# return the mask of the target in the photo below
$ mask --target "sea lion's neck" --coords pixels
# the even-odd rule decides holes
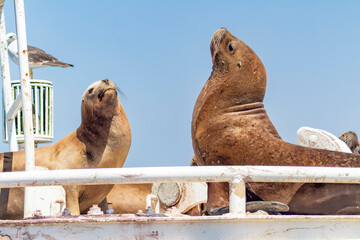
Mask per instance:
[[[255,73],[247,71],[242,71],[238,72],[234,71],[229,71],[223,68],[214,68],[214,69],[208,81],[207,85],[208,89],[206,90],[208,97],[212,98],[211,95],[216,96],[217,100],[215,101],[211,100],[216,106],[218,110],[226,110],[233,107],[245,106],[243,108],[251,107],[251,104],[258,103],[262,104],[264,98],[266,86],[266,76],[263,80],[259,80],[255,71]],[[258,107],[256,104],[253,107]]]
[[[83,119],[83,120],[80,126],[77,130],[80,141],[83,137],[86,142],[92,143],[96,143],[101,139],[107,139],[109,132],[110,127],[114,117],[105,117],[107,118],[94,116],[90,119]]]

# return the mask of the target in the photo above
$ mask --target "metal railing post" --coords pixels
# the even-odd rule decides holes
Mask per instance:
[[[8,52],[6,34],[5,20],[4,11],[3,7],[1,7],[0,12],[0,45],[1,67],[2,79],[3,89],[3,93],[2,91],[4,101],[5,109],[5,116],[10,108],[13,102],[13,98],[11,92],[11,84],[10,79],[11,81],[10,73],[8,56]],[[7,135],[10,146],[10,152],[18,151],[18,147],[15,128],[15,121],[7,121],[6,116],[5,118],[7,129]]]
[[[15,8],[16,27],[18,44],[18,51],[19,61],[22,104],[23,119],[25,147],[25,171],[33,171],[35,167],[34,141],[33,134],[32,109],[30,79],[28,59],[27,41],[26,34],[25,15],[24,4],[24,0],[14,0]],[[24,217],[28,217],[32,215],[31,203],[32,201],[29,193],[29,189],[25,188],[24,209]]]
[[[238,214],[245,215],[246,213],[246,188],[244,180],[241,178],[235,178],[230,182],[229,187],[229,198],[230,206],[229,213],[234,214]]]

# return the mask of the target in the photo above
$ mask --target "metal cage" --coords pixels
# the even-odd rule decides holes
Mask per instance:
[[[30,81],[31,91],[32,104],[33,118],[32,116],[33,121],[34,141],[39,143],[52,142],[53,140],[53,86],[51,82],[44,80],[33,79]],[[23,117],[22,111],[20,110],[17,115],[15,119],[15,129],[18,143],[24,142],[24,128],[22,119]],[[18,95],[20,95],[20,80],[16,80],[11,82],[11,91],[14,101]],[[3,141],[8,143],[6,120],[6,115],[3,111]],[[4,106],[4,98],[3,101],[3,109],[5,109]]]

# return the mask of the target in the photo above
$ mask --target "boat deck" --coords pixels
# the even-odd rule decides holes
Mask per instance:
[[[85,215],[64,217],[35,219],[15,220],[0,220],[0,239],[50,239],[54,240],[61,239],[134,239],[140,240],[147,239],[170,239],[174,240],[187,239],[220,239],[224,240],[229,239],[233,240],[236,239],[356,239],[360,238],[360,216],[319,216],[249,215],[243,216],[228,214],[221,216],[207,216],[195,217],[187,216],[165,217],[140,217],[133,214],[116,214],[112,215],[90,216]]]

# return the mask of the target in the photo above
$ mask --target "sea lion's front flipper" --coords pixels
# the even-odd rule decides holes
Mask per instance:
[[[74,185],[76,186],[63,186],[65,190],[66,194],[66,206],[71,213],[71,215],[80,215],[79,201],[78,186]]]

